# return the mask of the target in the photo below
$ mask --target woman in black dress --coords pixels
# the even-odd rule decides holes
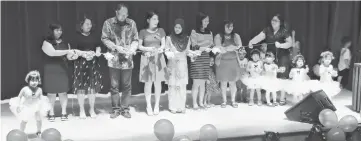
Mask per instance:
[[[98,62],[98,57],[101,55],[100,40],[92,31],[92,21],[90,17],[83,15],[79,23],[80,28],[76,35],[75,39],[72,45],[74,49],[77,49],[76,53],[80,57],[74,61],[74,73],[73,90],[74,94],[77,94],[80,111],[79,115],[81,119],[87,118],[86,117],[84,106],[84,100],[86,94],[88,96],[90,108],[89,113],[91,117],[97,117],[94,109],[95,101],[95,94],[101,90],[102,86],[101,80],[102,76],[99,71],[100,66]]]
[[[67,42],[63,40],[62,35],[62,26],[59,24],[50,24],[49,26],[50,30],[50,34],[45,39],[43,42],[42,49],[45,54],[44,57],[44,77],[43,88],[44,92],[48,95],[51,105],[51,109],[50,110],[48,119],[51,121],[55,121],[54,110],[54,106],[56,99],[56,94],[60,95],[59,96],[62,109],[62,113],[61,120],[67,120],[67,114],[66,110],[68,98],[67,97],[67,93],[69,90],[69,85],[68,62],[68,58],[74,57],[74,50],[70,50],[70,46]]]
[[[264,29],[263,30],[263,31],[253,38],[249,43],[249,47],[253,49],[253,44],[256,44],[264,40],[267,44],[268,43],[267,47],[267,51],[271,51],[276,55],[277,63],[278,61],[278,66],[284,70],[282,73],[278,73],[277,77],[281,79],[287,79],[289,74],[290,67],[291,61],[289,48],[292,47],[292,38],[290,35],[290,33],[285,26],[283,17],[279,14],[276,14],[272,19],[269,26]],[[280,105],[284,105],[285,103],[285,92],[281,90]]]

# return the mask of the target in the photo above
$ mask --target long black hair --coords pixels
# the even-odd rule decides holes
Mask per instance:
[[[221,43],[223,43],[224,42],[226,33],[225,32],[225,26],[234,25],[233,21],[227,20],[225,20],[222,25],[222,28],[220,29],[224,29],[219,33],[221,37]],[[232,41],[234,39],[235,33],[233,29],[231,33],[230,33]]]
[[[200,29],[202,28],[203,24],[203,20],[208,17],[209,19],[209,16],[201,12],[199,12],[196,18],[196,31],[199,33],[203,33],[210,34],[210,30],[208,26],[204,29],[204,32],[201,32]]]

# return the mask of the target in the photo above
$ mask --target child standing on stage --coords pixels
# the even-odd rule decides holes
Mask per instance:
[[[40,73],[37,71],[30,71],[26,76],[25,80],[27,84],[29,85],[22,88],[18,96],[9,100],[10,109],[14,114],[17,118],[21,120],[20,129],[20,130],[24,131],[27,123],[30,119],[35,118],[37,122],[37,133],[38,137],[41,133],[42,119],[46,117],[48,112],[50,109],[50,105],[49,101],[46,97],[42,95],[42,89],[37,85],[41,84],[41,82]]]
[[[248,74],[246,70],[248,62],[248,58],[247,60],[246,55],[247,53],[244,47],[241,47],[238,51],[237,55],[238,63],[240,68],[240,72],[239,72],[241,77],[240,78],[236,83],[237,87],[237,95],[241,98],[239,98],[241,102],[246,102],[247,100],[247,86],[241,81],[245,78],[248,77]]]
[[[317,84],[317,80],[309,80],[309,78],[307,74],[309,71],[309,69],[307,65],[305,65],[305,58],[301,55],[299,54],[294,57],[292,61],[293,67],[290,72],[289,76],[292,80],[286,88],[288,93],[292,94],[294,98],[294,102],[296,103],[303,99],[305,95],[306,94],[312,91],[313,91],[312,87],[317,85]],[[316,83],[312,83],[315,82],[316,82]]]
[[[263,67],[264,69],[263,75],[261,81],[260,81],[262,90],[263,89],[266,90],[266,95],[267,105],[270,106],[278,106],[277,99],[277,94],[276,92],[280,90],[280,86],[281,86],[279,79],[277,79],[277,73],[285,71],[284,69],[279,69],[277,65],[274,61],[275,59],[275,55],[270,51],[266,53]],[[273,105],[270,101],[270,95],[272,95],[273,103]]]
[[[215,71],[215,61],[214,56],[211,56],[210,59],[210,67],[209,80],[206,81],[206,90],[205,94],[204,103],[205,108],[209,108],[213,106],[215,106],[210,102],[211,98],[211,95],[214,94],[220,94],[221,92],[221,91],[218,80],[217,82],[216,80]]]
[[[340,86],[338,82],[333,80],[333,77],[337,77],[338,75],[337,71],[335,70],[331,64],[331,63],[334,58],[333,53],[329,51],[326,51],[321,53],[321,57],[322,57],[320,68],[319,67],[320,83],[321,89],[331,98],[336,95],[341,91]]]
[[[338,65],[339,74],[338,78],[338,82],[342,85],[340,85],[342,88],[346,86],[348,82],[349,72],[351,70],[349,70],[351,58],[351,53],[349,47],[350,49],[351,43],[351,39],[348,37],[343,37],[341,41],[343,46],[341,50],[340,57]]]
[[[263,70],[263,63],[260,59],[260,51],[256,49],[255,49],[251,51],[251,55],[252,61],[249,61],[247,65],[247,72],[251,75],[248,77],[243,79],[244,84],[250,89],[250,98],[249,105],[252,106],[254,105],[254,99],[253,101],[254,95],[254,93],[257,92],[257,97],[258,103],[257,101],[258,106],[260,106],[262,105],[261,96],[261,89],[260,80],[261,74]]]

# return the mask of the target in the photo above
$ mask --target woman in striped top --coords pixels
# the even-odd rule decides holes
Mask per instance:
[[[211,31],[207,27],[209,23],[209,17],[203,13],[199,13],[197,17],[197,27],[194,31],[193,29],[190,36],[192,48],[191,49],[201,55],[195,58],[193,62],[191,64],[190,76],[193,81],[192,93],[193,99],[193,108],[198,110],[199,106],[203,108],[204,107],[204,103],[205,85],[206,82],[209,78],[210,67],[209,65],[210,61],[210,57],[209,53],[214,45],[213,44],[213,35]],[[198,107],[197,101],[198,91],[199,93],[199,105]]]

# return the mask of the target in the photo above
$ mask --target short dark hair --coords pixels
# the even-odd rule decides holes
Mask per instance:
[[[115,11],[117,11],[121,9],[122,8],[127,8],[128,10],[128,6],[127,5],[123,3],[120,3],[116,5]]]
[[[200,12],[199,12],[196,18],[196,31],[200,32],[200,28],[202,27],[203,23],[202,22],[205,18],[210,17],[204,13]],[[205,29],[206,34],[207,32],[211,32],[210,31],[208,27],[206,28]]]
[[[250,56],[253,56],[255,54],[260,55],[260,51],[258,49],[255,49],[251,50]]]
[[[350,37],[349,36],[345,36],[343,37],[342,37],[341,41],[342,45],[346,45],[345,44],[352,41]]]
[[[77,26],[78,32],[82,32],[82,29],[81,28],[85,22],[86,19],[90,20],[92,24],[93,27],[91,29],[92,32],[94,26],[93,19],[89,14],[83,13],[85,14],[82,14],[79,18],[78,25]]]
[[[276,14],[271,17],[270,18],[271,21],[273,18],[273,17],[277,17],[280,21],[280,29],[286,29],[287,31],[287,28],[285,26],[285,21],[284,17],[280,14]],[[273,31],[272,25],[270,21],[269,22],[268,24],[272,31]]]
[[[48,25],[48,35],[44,38],[47,38],[44,40],[46,40],[53,44],[54,42],[55,44],[54,30],[57,29],[61,29],[63,28],[61,23],[59,22],[54,22]],[[58,38],[62,39],[62,35]]]
[[[145,28],[149,28],[149,24],[147,20],[151,19],[154,15],[157,15],[159,19],[159,15],[157,11],[149,11],[146,13],[145,20]],[[159,29],[160,25],[159,22],[157,26]]]

